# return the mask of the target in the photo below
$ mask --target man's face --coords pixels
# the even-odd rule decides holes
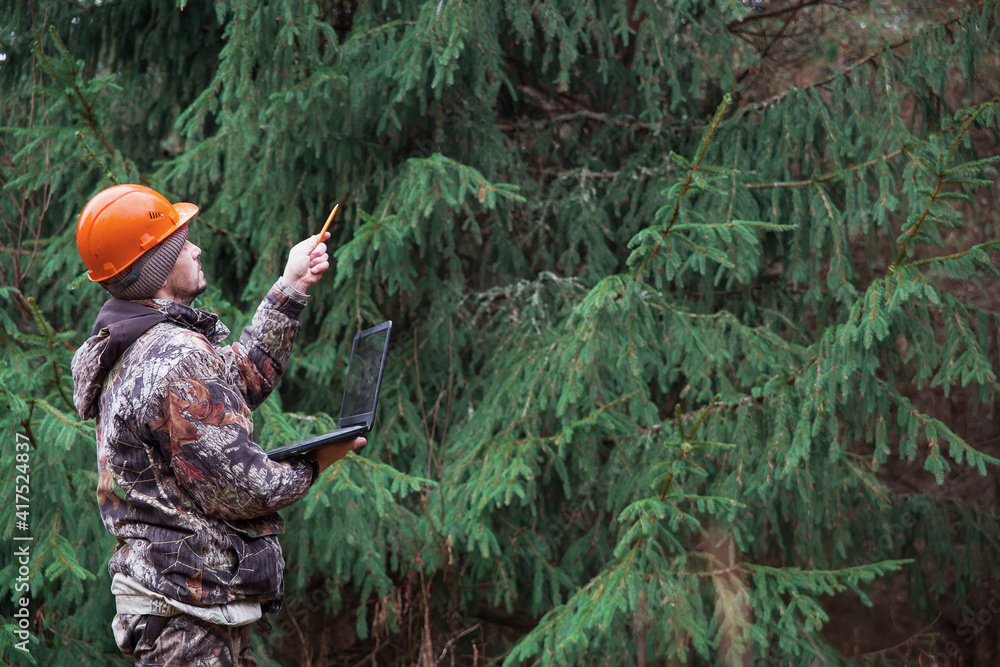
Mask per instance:
[[[161,291],[166,291],[165,298],[189,306],[195,298],[207,289],[207,280],[202,270],[200,261],[201,249],[190,241],[186,241]]]

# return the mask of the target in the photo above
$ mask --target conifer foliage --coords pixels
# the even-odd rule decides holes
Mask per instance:
[[[0,646],[5,664],[123,664],[109,632],[115,606],[105,565],[116,545],[99,522],[93,425],[74,414],[69,364],[106,295],[86,278],[75,248],[75,220],[87,198],[113,182],[141,182],[202,208],[192,227],[212,288],[197,302],[239,331],[279,271],[290,244],[316,231],[335,202],[333,269],[314,290],[296,353],[279,389],[256,414],[256,438],[265,448],[321,433],[335,423],[351,335],[386,318],[396,323],[377,424],[367,447],[324,474],[303,501],[285,511],[286,605],[254,639],[261,664],[988,664],[999,653],[1000,617],[990,612],[997,534],[999,276],[994,260],[1000,241],[1000,1],[929,4],[900,2],[436,0],[426,2],[84,0],[12,4],[0,35],[2,323]],[[14,549],[30,543],[26,566]]]

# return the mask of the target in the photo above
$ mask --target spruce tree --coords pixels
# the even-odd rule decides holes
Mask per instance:
[[[335,202],[334,267],[314,293],[288,374],[256,416],[256,438],[265,448],[322,433],[335,423],[351,335],[391,317],[395,334],[376,425],[366,447],[326,473],[301,502],[285,511],[286,605],[254,639],[260,664],[989,664],[997,654],[997,468],[998,274],[992,254],[1000,243],[996,167],[1000,154],[1000,1],[986,0],[931,7],[900,1],[487,2],[483,0],[240,2],[95,1],[5,6],[0,48],[3,309],[0,365],[3,549],[0,555],[0,650],[11,664],[124,664],[108,628],[115,609],[106,564],[115,546],[98,519],[93,425],[73,412],[68,362],[107,295],[87,281],[75,247],[75,219],[89,197],[112,182],[140,182],[201,207],[190,237],[201,246],[211,288],[195,305],[219,313],[235,332],[246,324],[292,243],[316,232]],[[21,644],[18,547],[30,543],[28,645]]]

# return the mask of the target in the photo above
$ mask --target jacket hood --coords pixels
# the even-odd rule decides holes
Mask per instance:
[[[74,384],[74,404],[82,418],[89,419],[98,416],[100,395],[110,370],[130,346],[145,333],[158,324],[168,322],[204,335],[214,345],[229,336],[230,331],[215,314],[170,301],[151,299],[134,301],[112,298],[105,303],[98,315],[90,337],[75,353],[72,364],[72,372]]]
[[[165,314],[140,302],[112,298],[106,302],[99,313],[89,338],[75,353],[72,363],[72,372],[74,384],[74,404],[82,418],[87,419],[98,416],[98,402],[103,385],[111,368],[128,347],[153,326],[168,320]]]

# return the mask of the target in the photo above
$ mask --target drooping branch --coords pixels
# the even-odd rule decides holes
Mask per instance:
[[[803,0],[797,4],[780,7],[764,10],[730,22],[727,27],[734,34],[742,31],[741,28],[755,22],[771,19],[783,16],[790,13],[794,14],[807,7],[822,4],[830,4],[823,0]]]

